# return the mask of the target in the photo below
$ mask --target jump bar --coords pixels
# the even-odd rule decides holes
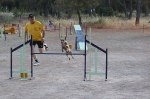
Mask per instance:
[[[34,54],[47,54],[60,55],[66,55],[66,53],[31,53]],[[86,55],[84,54],[76,53],[72,53],[72,55]]]

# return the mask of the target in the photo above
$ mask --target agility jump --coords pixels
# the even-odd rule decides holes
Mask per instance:
[[[84,82],[86,79],[86,75],[89,74],[94,74],[91,72],[89,72],[85,69],[87,68],[86,65],[87,57],[87,53],[86,50],[87,52],[87,47],[86,43],[88,43],[92,46],[106,54],[106,67],[105,71],[106,69],[105,74],[105,80],[107,80],[107,75],[108,61],[108,50],[106,49],[107,50],[103,50],[103,49],[99,47],[95,44],[87,40],[86,37],[88,35],[85,35],[84,38],[85,42],[84,40],[85,44],[84,42],[84,53],[72,53],[72,55],[83,55],[84,57]],[[22,47],[29,43],[31,43],[32,46],[32,36],[31,39],[26,42],[24,43],[26,44],[22,44],[17,47],[13,49],[11,47],[10,52],[10,78],[14,77],[11,75],[14,73],[12,69],[13,65],[12,67],[12,53]],[[66,55],[66,53],[33,53],[32,51],[32,47],[30,47],[31,49],[31,54],[30,52],[31,56],[31,71],[30,69],[31,76],[31,80],[33,76],[33,66],[32,61],[33,63],[32,55],[34,54],[47,55],[51,54],[49,55]],[[21,72],[19,71],[18,71],[19,73]],[[82,46],[83,48],[83,43]]]

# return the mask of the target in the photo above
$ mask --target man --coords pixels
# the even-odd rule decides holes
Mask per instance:
[[[44,51],[43,46],[45,46],[47,49],[48,47],[47,46],[48,45],[43,45],[44,41],[45,33],[43,26],[39,21],[35,20],[35,18],[34,14],[29,14],[28,19],[30,21],[26,24],[25,29],[25,42],[28,34],[28,33],[33,36],[32,37],[33,44],[32,42],[33,46],[32,44],[31,46],[33,50],[33,53],[35,52],[35,46],[37,43],[39,50],[40,51],[38,52],[43,53],[43,49]],[[33,58],[34,58],[35,61],[34,66],[36,66],[40,64],[35,54],[33,54]]]

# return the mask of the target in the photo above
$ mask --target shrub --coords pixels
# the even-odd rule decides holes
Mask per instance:
[[[114,12],[112,8],[113,7],[99,7],[98,12],[97,12],[99,16],[113,16]]]
[[[20,9],[14,8],[12,11],[13,14],[15,18],[18,18],[19,16],[19,18],[24,14],[25,10],[24,9]]]

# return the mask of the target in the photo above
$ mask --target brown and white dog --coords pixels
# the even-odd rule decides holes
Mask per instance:
[[[67,55],[71,55],[74,60],[74,57],[72,56],[72,52],[69,46],[67,41],[63,39],[61,39],[62,53],[65,49],[66,53],[66,55],[69,59],[70,61],[70,57]]]

